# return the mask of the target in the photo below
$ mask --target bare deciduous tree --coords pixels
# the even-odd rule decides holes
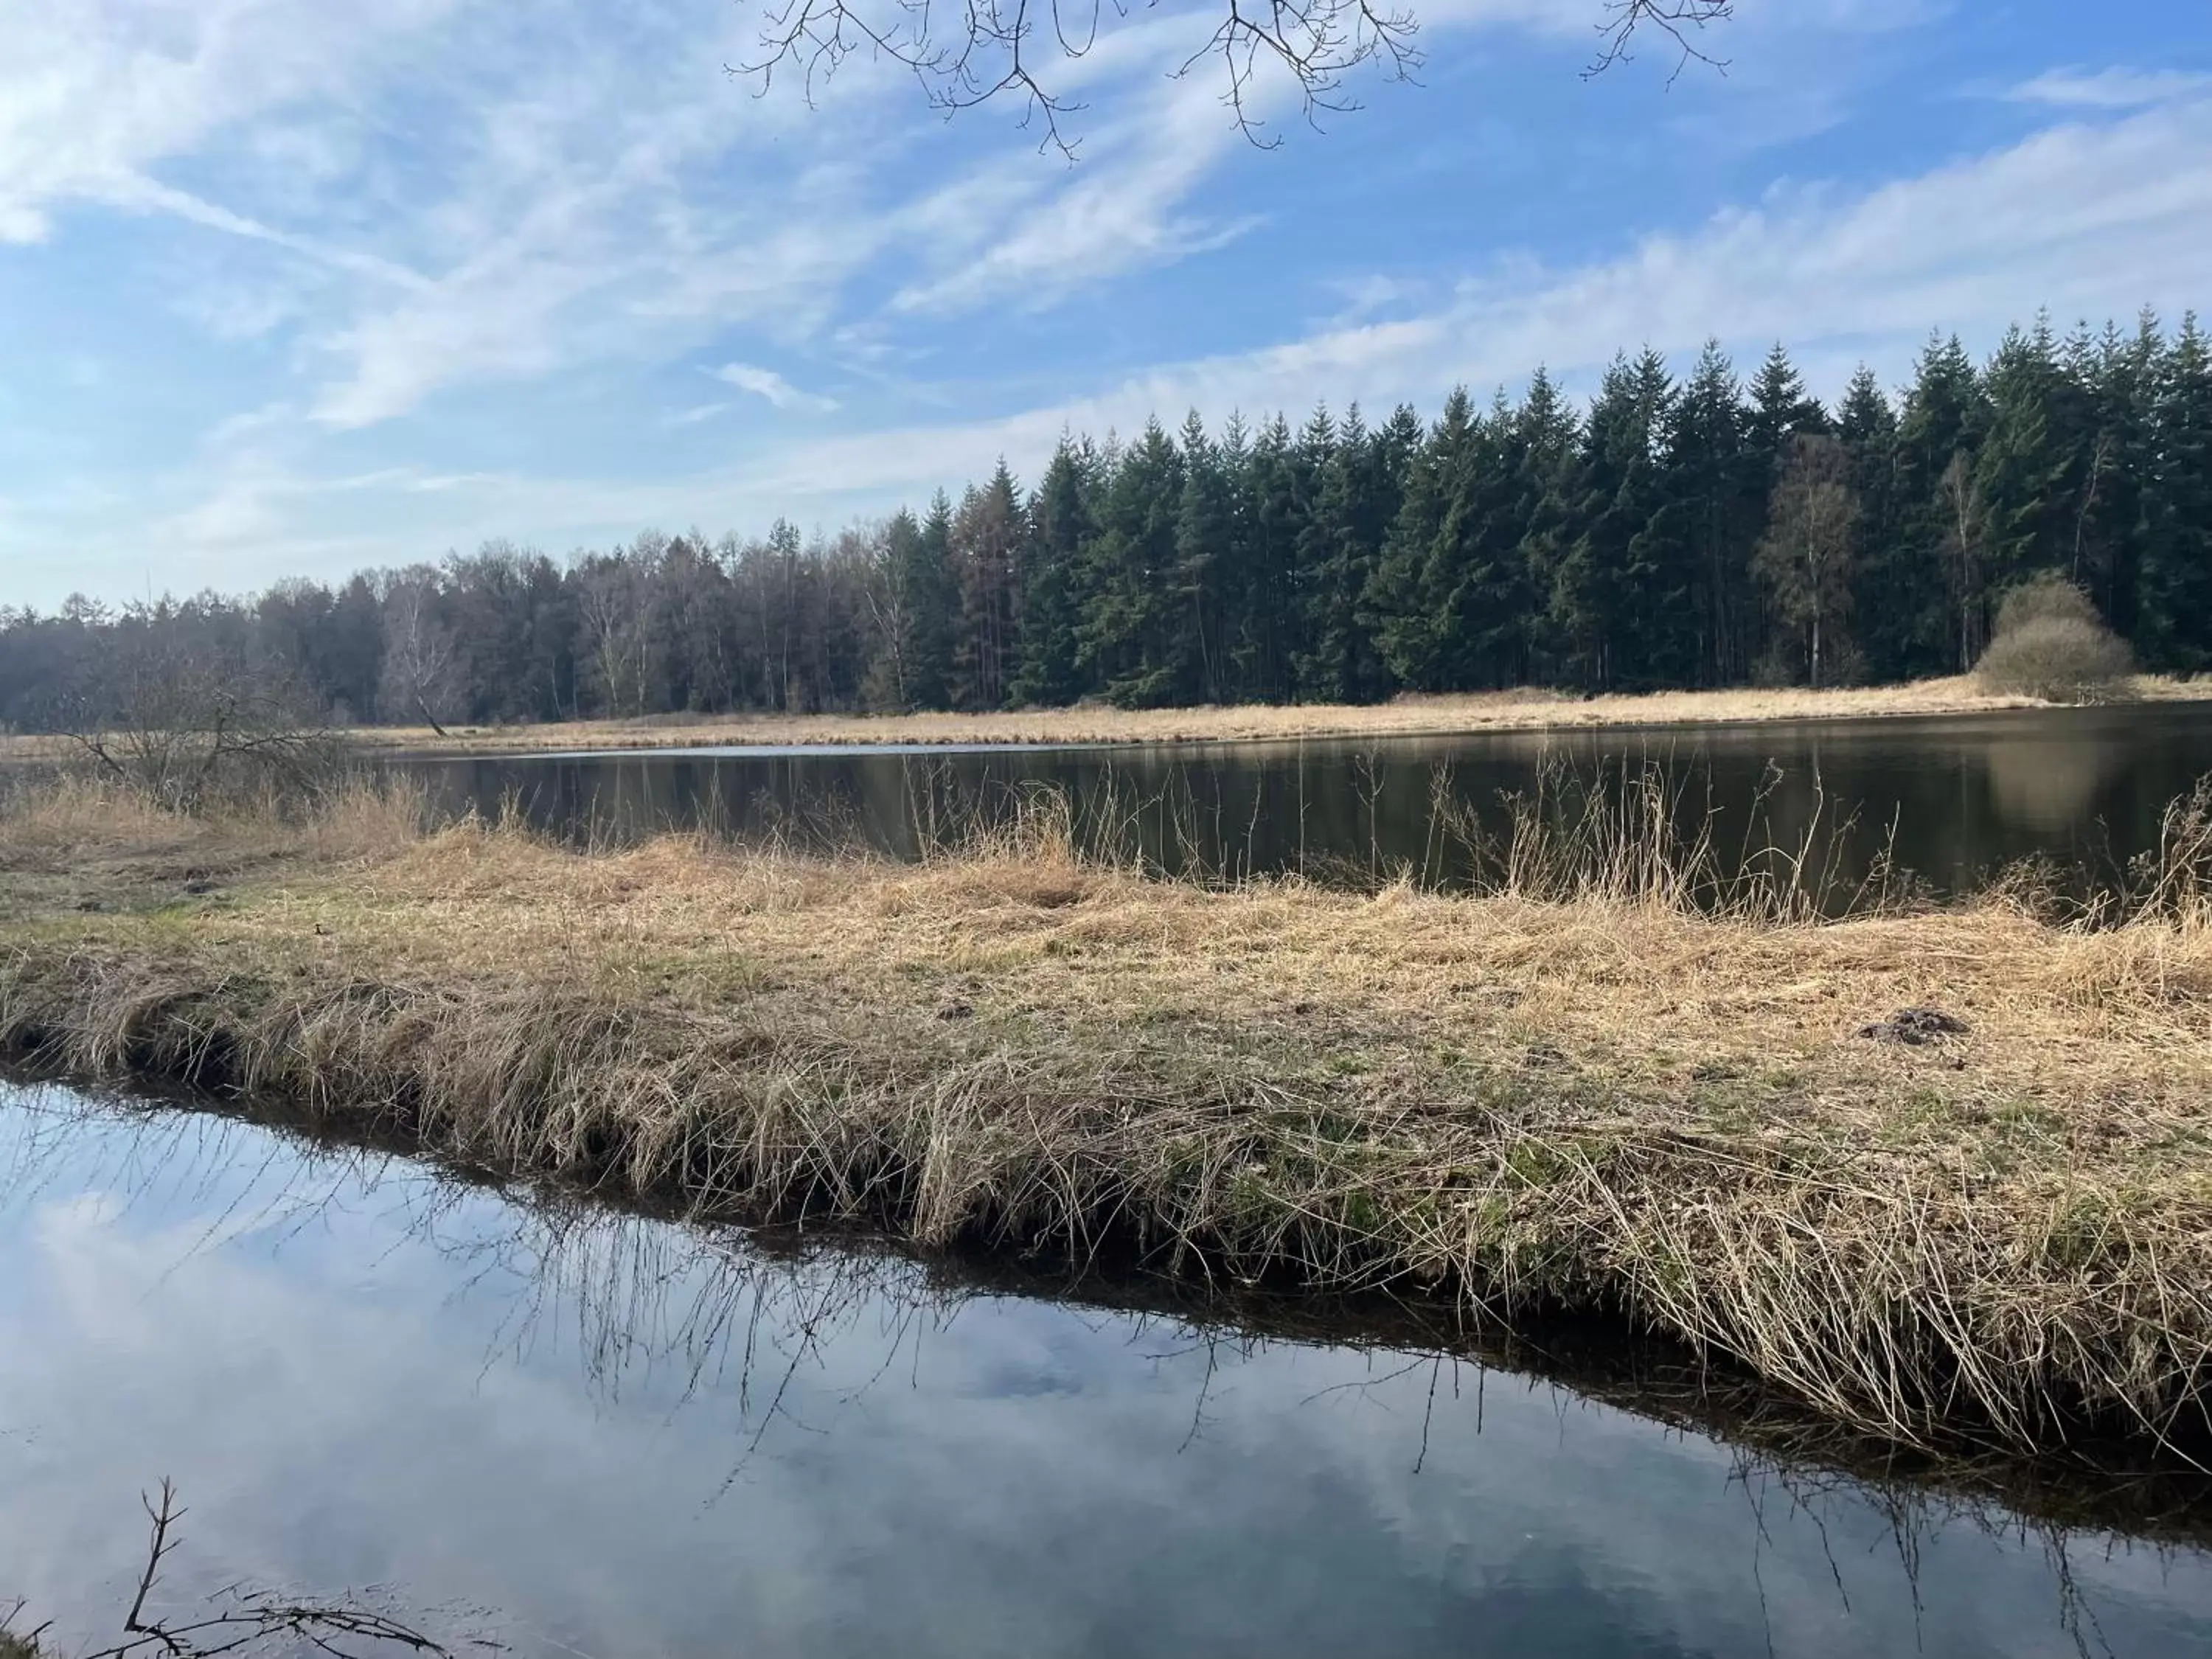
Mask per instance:
[[[453,636],[437,611],[439,588],[437,574],[427,566],[394,574],[388,584],[383,604],[384,644],[382,703],[388,711],[405,710],[419,714],[440,738],[447,735],[441,715],[448,713],[463,682],[459,654]]]
[[[1939,481],[1938,494],[1945,515],[1946,561],[1959,627],[1959,672],[1970,672],[1982,648],[1987,633],[1984,568],[1989,510],[1972,454],[1962,450],[1954,453]]]
[[[1841,441],[1821,434],[1798,434],[1792,438],[1787,459],[1772,495],[1768,527],[1754,554],[1754,565],[1773,592],[1778,610],[1785,622],[1803,633],[1812,687],[1822,687],[1827,659],[1832,656],[1850,600],[1854,537],[1861,507],[1850,480],[1850,453]]]
[[[1129,15],[1129,0],[960,0],[957,7],[931,0],[758,0],[761,24],[757,53],[732,69],[767,92],[780,77],[798,79],[810,103],[818,88],[855,55],[898,64],[915,77],[931,106],[950,113],[1006,96],[1020,102],[1022,125],[1041,125],[1041,144],[1073,156],[1075,145],[1062,122],[1084,106],[1056,88],[1050,65],[1086,57],[1111,22]],[[1223,100],[1248,138],[1271,145],[1250,101],[1259,76],[1279,73],[1294,87],[1308,118],[1357,106],[1346,88],[1347,76],[1372,65],[1388,78],[1408,80],[1422,64],[1416,15],[1393,0],[1222,0],[1209,33],[1197,39],[1176,74],[1212,68],[1224,76]],[[1702,31],[1734,15],[1734,0],[1602,0],[1589,73],[1598,73],[1632,55],[1639,40],[1659,35],[1678,60],[1716,62],[1703,48]]]
[[[138,789],[173,811],[195,811],[219,789],[252,775],[294,784],[325,769],[335,753],[315,698],[282,669],[259,668],[209,641],[141,627],[112,636],[82,684],[64,696],[58,727],[100,774]]]

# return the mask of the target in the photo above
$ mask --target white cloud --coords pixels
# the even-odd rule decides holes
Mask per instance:
[[[2212,90],[2212,76],[2174,71],[2143,71],[2125,68],[2110,68],[2093,72],[2075,69],[2053,70],[2009,88],[2004,96],[2014,101],[2082,110],[2122,110],[2140,108]]]
[[[141,210],[179,210],[195,199],[154,185],[149,169],[198,149],[256,117],[314,98],[334,96],[380,59],[386,46],[441,16],[461,0],[357,0],[338,8],[313,0],[83,0],[69,5],[11,6],[0,36],[0,241],[45,239],[54,204],[82,198]]]
[[[777,372],[750,364],[733,362],[712,371],[714,377],[734,387],[759,397],[780,410],[833,411],[840,406],[833,398],[801,391]]]
[[[1620,348],[1647,343],[1684,355],[1716,335],[1747,354],[1786,339],[1819,384],[1832,392],[1862,356],[1897,377],[1934,324],[1989,344],[2005,325],[2048,304],[2062,319],[2129,317],[2146,301],[2176,311],[2198,298],[2212,258],[2212,103],[2156,110],[2106,127],[2056,127],[2012,147],[1861,193],[1814,187],[1778,191],[1756,207],[1725,210],[1691,234],[1649,235],[1620,257],[1563,271],[1513,261],[1467,282],[1452,304],[1401,318],[1334,326],[1255,351],[1159,366],[1087,397],[981,422],[831,438],[787,450],[765,484],[795,492],[927,488],[988,467],[1001,452],[1033,472],[1062,429],[1129,431],[1149,415],[1306,409],[1318,398],[1382,405],[1405,398],[1431,410],[1452,384],[1519,383],[1538,363],[1584,379]]]
[[[1285,279],[1242,271],[1231,337],[1263,348],[1162,362],[1156,290],[1125,286],[1095,350],[1032,313],[1232,240],[1247,229],[1243,142],[1208,79],[1164,80],[1197,14],[1178,6],[1117,27],[1063,82],[1085,99],[1083,161],[1070,168],[1009,131],[1005,106],[940,124],[895,72],[856,60],[813,111],[792,94],[757,101],[723,76],[748,23],[726,0],[542,0],[529,21],[476,0],[33,0],[0,35],[0,239],[50,238],[47,269],[65,269],[72,203],[163,222],[151,270],[167,307],[256,373],[211,389],[169,453],[194,463],[118,463],[0,480],[13,501],[0,558],[77,584],[102,560],[137,587],[145,545],[181,548],[179,583],[250,584],[512,533],[562,546],[652,522],[762,525],[782,510],[837,519],[988,470],[1000,452],[1031,478],[1063,427],[1129,429],[1147,416],[1411,399],[1430,410],[1452,382],[1517,382],[1540,360],[1574,378],[1640,341],[1687,353],[1710,331],[1751,353],[1784,337],[1831,388],[1862,354],[1895,375],[1934,322],[1980,342],[2046,301],[2065,319],[2200,301],[2212,246],[2212,106],[2203,77],[2119,70],[2053,71],[2008,94],[2083,121],[1883,186],[1783,188],[1681,230],[1618,234],[1610,249],[1565,264],[1490,248],[1480,178],[1438,207],[1452,227],[1372,258],[1333,248]],[[1846,31],[1893,27],[1929,9],[1922,0],[1761,2],[1725,37],[1738,67],[1666,106],[1674,143],[1692,119],[1759,127],[1769,103],[1847,109],[1859,82],[1820,65]],[[1587,40],[1595,0],[1443,0],[1421,8],[1435,48],[1448,30],[1501,27],[1557,43]],[[143,381],[119,392],[185,407],[201,363],[150,339]],[[720,416],[744,434],[741,463],[672,478],[672,456],[716,453],[704,426]],[[661,407],[665,364],[720,363],[721,387]],[[514,459],[544,432],[549,457],[604,428],[590,465]],[[195,452],[190,441],[233,409],[252,411]],[[1319,146],[1264,165],[1330,165]],[[1571,53],[1540,53],[1571,87]]]
[[[1747,357],[1785,339],[1819,389],[1833,393],[1861,358],[1896,380],[1935,324],[1986,349],[2005,325],[2048,303],[2061,319],[2130,316],[2144,301],[2173,313],[2199,299],[2212,258],[2212,103],[2179,102],[2099,126],[2056,126],[2010,147],[1867,191],[1802,186],[1717,215],[1692,232],[1645,235],[1613,257],[1563,270],[1522,259],[1486,268],[1429,308],[1330,325],[1256,350],[1158,364],[1074,398],[947,423],[907,424],[747,447],[742,464],[684,477],[544,477],[518,471],[454,476],[412,468],[318,478],[304,457],[245,456],[193,491],[160,526],[113,528],[114,559],[133,585],[144,544],[192,549],[194,578],[254,585],[293,571],[395,561],[503,533],[560,548],[628,534],[648,522],[758,528],[781,513],[832,525],[985,472],[1001,454],[1032,481],[1062,429],[1129,432],[1154,411],[1171,422],[1193,405],[1215,418],[1358,398],[1372,411],[1403,398],[1431,412],[1452,384],[1519,383],[1538,362],[1585,386],[1614,349],[1647,342],[1685,358],[1714,334]],[[738,362],[719,378],[769,401],[808,396],[771,372]],[[101,540],[77,533],[69,583],[82,586]]]
[[[726,412],[732,406],[727,402],[718,401],[694,406],[672,413],[665,418],[665,424],[671,428],[679,428],[699,424]]]

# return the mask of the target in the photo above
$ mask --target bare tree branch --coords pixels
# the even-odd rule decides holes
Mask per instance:
[[[87,1657],[95,1659],[207,1659],[245,1650],[295,1654],[312,1649],[339,1659],[373,1659],[379,1654],[423,1655],[434,1659],[453,1659],[453,1650],[405,1624],[349,1600],[325,1603],[295,1601],[268,1593],[233,1589],[216,1599],[231,1605],[201,1617],[174,1623],[150,1614],[148,1605],[167,1559],[178,1548],[177,1525],[188,1511],[178,1505],[173,1483],[165,1478],[157,1496],[141,1497],[152,1528],[147,1559],[124,1624],[124,1640]],[[479,1638],[468,1643],[471,1648],[497,1650],[501,1644]]]
[[[956,10],[944,0],[762,0],[757,52],[728,70],[754,81],[763,96],[781,79],[796,78],[810,106],[824,84],[855,55],[902,66],[921,86],[928,106],[948,115],[1007,96],[1020,102],[1022,127],[1041,126],[1040,146],[1074,159],[1078,143],[1065,130],[1066,118],[1085,107],[1046,83],[1051,60],[1081,60],[1097,46],[1110,4],[1115,19],[1128,15],[1127,0],[960,0]],[[1358,106],[1346,89],[1347,76],[1371,65],[1388,79],[1409,81],[1422,64],[1414,13],[1384,0],[1220,0],[1226,10],[1174,72],[1178,76],[1217,63],[1224,79],[1223,100],[1247,139],[1265,149],[1278,143],[1254,106],[1259,76],[1279,70],[1296,89],[1307,119]],[[1725,67],[1701,45],[1704,29],[1734,16],[1734,0],[1605,0],[1598,51],[1586,73],[1595,75],[1630,57],[1639,33],[1658,33],[1678,51],[1675,75],[1691,60]]]
[[[281,665],[256,663],[210,641],[167,635],[158,627],[136,625],[115,635],[73,687],[65,688],[52,706],[52,723],[100,774],[137,788],[171,810],[196,811],[229,786],[249,783],[301,786],[327,777],[338,756],[312,693]]]
[[[1637,35],[1647,30],[1662,34],[1676,54],[1676,62],[1668,79],[1670,84],[1692,60],[1724,70],[1726,61],[1709,54],[1702,46],[1703,32],[1710,26],[1733,19],[1735,0],[1607,0],[1605,17],[1599,25],[1600,47],[1592,63],[1584,71],[1586,79],[1631,58]]]

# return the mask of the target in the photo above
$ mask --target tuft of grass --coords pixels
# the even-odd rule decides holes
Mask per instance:
[[[1635,796],[1592,830],[1536,815],[1505,874],[1477,893],[1340,892],[1289,879],[1208,887],[1080,860],[1054,805],[912,865],[789,843],[736,848],[696,834],[620,848],[554,846],[510,817],[424,830],[374,801],[204,827],[198,853],[275,848],[216,905],[55,912],[1,856],[0,1054],[50,1074],[178,1082],[246,1099],[281,1097],[334,1130],[374,1131],[448,1158],[724,1218],[869,1226],[921,1244],[1141,1266],[1205,1284],[1443,1295],[1479,1325],[1562,1310],[1604,1314],[1747,1370],[1795,1401],[1870,1434],[2032,1449],[2115,1426],[2154,1443],[2203,1443],[2212,1398],[2212,1173],[2194,1127],[2212,1091],[2212,921],[2198,878],[2206,813],[2184,805],[2138,898],[2056,920],[2019,902],[1892,908],[1837,922],[1792,896],[1803,870],[1716,905],[1674,812]],[[1934,1005],[1969,1028],[1923,1050],[1856,1035],[1896,1009]],[[79,821],[67,858],[113,859],[149,828],[124,811],[109,834]],[[1596,836],[1579,850],[1541,846],[1545,833]]]

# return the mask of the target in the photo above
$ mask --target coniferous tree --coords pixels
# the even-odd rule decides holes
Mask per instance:
[[[1898,561],[1910,568],[1915,591],[1938,586],[1945,594],[1944,624],[1929,629],[1932,647],[1927,659],[1913,662],[1905,672],[1918,674],[1969,669],[1982,641],[1984,519],[1974,459],[1988,428],[1989,412],[1978,375],[1958,337],[1932,337],[1916,363],[1914,378],[1905,394],[1897,440],[1897,476],[1900,505]]]
[[[1183,608],[1171,584],[1176,564],[1176,532],[1182,489],[1182,459],[1164,428],[1153,419],[1115,466],[1102,501],[1099,533],[1091,546],[1095,598],[1082,634],[1081,656],[1109,699],[1126,706],[1159,706],[1173,702],[1181,659],[1177,635]]]
[[[1285,419],[1279,414],[1260,428],[1242,477],[1237,513],[1243,531],[1232,587],[1237,622],[1230,648],[1243,696],[1262,702],[1288,701],[1293,686],[1293,663],[1297,643],[1297,545],[1300,520],[1299,486],[1293,441]]]
[[[1699,637],[1697,678],[1702,684],[1725,684],[1744,678],[1750,666],[1745,647],[1752,597],[1747,591],[1748,550],[1753,520],[1742,486],[1747,413],[1731,361],[1716,341],[1709,340],[1676,402],[1666,459],[1666,534],[1677,544],[1692,585]]]
[[[1232,563],[1237,539],[1234,467],[1242,461],[1242,425],[1232,415],[1225,444],[1210,439],[1195,410],[1187,418],[1182,441],[1183,481],[1176,515],[1172,586],[1186,613],[1182,647],[1172,670],[1180,701],[1217,702],[1224,700],[1226,595],[1224,576]]]
[[[1080,663],[1081,627],[1089,606],[1087,549],[1097,531],[1091,505],[1097,458],[1088,448],[1064,437],[1055,450],[1030,507],[1029,562],[1024,587],[1023,650],[1011,692],[1016,703],[1060,706],[1074,702],[1090,688]]]
[[[1316,702],[1364,702],[1385,695],[1390,681],[1364,604],[1395,508],[1399,486],[1396,454],[1404,435],[1367,432],[1356,403],[1349,410],[1313,485],[1313,500],[1297,545],[1304,580],[1302,651],[1296,666],[1300,696]]]
[[[1444,539],[1452,513],[1454,491],[1465,472],[1474,425],[1470,400],[1462,386],[1448,396],[1441,418],[1407,461],[1401,500],[1370,584],[1368,605],[1382,660],[1398,680],[1421,690],[1439,690],[1449,681],[1448,630],[1443,601],[1454,581],[1453,560]]]
[[[1547,628],[1546,605],[1572,544],[1581,483],[1582,423],[1547,372],[1540,367],[1517,412],[1515,452],[1519,463],[1515,513],[1522,532],[1517,568],[1528,589],[1530,610],[1523,631],[1528,664],[1524,674],[1551,681],[1564,672]]]
[[[2067,569],[2070,550],[2067,534],[2075,494],[2071,476],[2075,458],[2060,422],[2058,405],[2064,386],[2048,319],[2039,317],[2033,331],[2009,329],[1981,380],[1988,418],[1975,459],[1975,478],[1984,520],[1981,607],[1974,629],[1985,640],[1996,597],[2037,572]]]
[[[2112,627],[2126,637],[2138,632],[2142,561],[2148,536],[2151,482],[2157,477],[2156,406],[2161,346],[2155,317],[2145,312],[2131,335],[2109,322],[2100,335],[2070,358],[2069,371],[2087,389],[2087,416],[2078,444],[2087,460],[2077,467],[2069,562],[2069,579],[2089,593]]]
[[[2150,489],[2142,578],[2146,656],[2152,666],[2197,673],[2212,667],[2212,343],[2191,313],[2159,365],[2155,420],[2157,471]]]
[[[1856,640],[1867,677],[1878,681],[1908,678],[1940,656],[1943,594],[1936,567],[1914,556],[1902,536],[1896,411],[1871,369],[1863,365],[1853,375],[1838,411],[1837,434],[1844,448],[1850,487],[1857,504],[1850,562]]]
[[[1674,563],[1653,532],[1663,501],[1663,479],[1657,461],[1672,411],[1673,389],[1656,356],[1649,352],[1634,363],[1621,356],[1607,370],[1583,431],[1577,533],[1553,576],[1549,620],[1556,647],[1573,682],[1594,691],[1656,684],[1655,659],[1687,593],[1675,587]]]
[[[1215,437],[1194,414],[1175,440],[1153,423],[1133,446],[1066,438],[1025,503],[1004,464],[960,496],[824,540],[781,521],[762,538],[655,534],[556,562],[507,544],[335,584],[288,580],[246,604],[213,595],[111,609],[78,599],[53,615],[0,611],[0,723],[51,719],[57,686],[94,683],[119,652],[209,652],[280,677],[340,719],[531,720],[747,708],[997,707],[1107,694],[1127,702],[1351,697],[1537,682],[1598,689],[1741,683],[1756,672],[1830,683],[1856,671],[1886,680],[1964,669],[1977,661],[1996,606],[2022,579],[2045,575],[2078,586],[2151,668],[2212,669],[2212,353],[2193,318],[2170,338],[2148,313],[2132,328],[2014,329],[1978,369],[1957,339],[1932,336],[1895,404],[1862,368],[1830,420],[1779,347],[1745,386],[1711,343],[1676,387],[1656,352],[1617,360],[1585,413],[1540,370],[1519,402],[1449,399],[1433,428],[1401,408],[1377,432],[1319,409],[1297,432],[1279,415],[1250,433],[1233,416]],[[1813,536],[1810,503],[1844,492],[1851,533]]]
[[[1522,451],[1528,441],[1518,415],[1500,394],[1485,414],[1473,418],[1451,457],[1444,520],[1437,540],[1428,603],[1439,624],[1438,672],[1431,690],[1466,690],[1507,686],[1519,680],[1527,655],[1534,595],[1526,561],[1527,505],[1521,485]]]

